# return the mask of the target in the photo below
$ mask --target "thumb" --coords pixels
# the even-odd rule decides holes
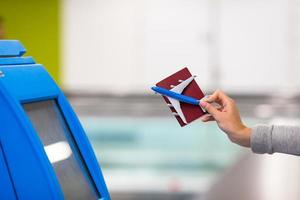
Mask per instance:
[[[201,107],[203,108],[215,118],[215,119],[219,117],[217,116],[220,112],[219,110],[209,103],[205,102],[206,101],[201,101],[200,104]]]

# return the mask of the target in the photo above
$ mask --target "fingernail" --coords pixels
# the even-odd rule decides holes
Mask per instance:
[[[209,100],[210,96],[211,95],[208,95],[204,96],[201,100],[201,101],[210,102],[210,98]]]
[[[202,101],[208,101],[208,99],[207,98],[203,98],[203,99],[200,100]]]
[[[202,101],[200,102],[200,106],[205,107],[206,107],[207,103],[208,102]]]

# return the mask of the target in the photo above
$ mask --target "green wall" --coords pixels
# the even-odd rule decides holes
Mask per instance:
[[[33,56],[37,63],[42,63],[52,75],[56,81],[60,82],[60,74],[59,72],[60,60],[60,7],[59,0],[0,0],[0,15],[4,21],[5,38],[10,39],[17,39],[21,41],[27,50],[27,55]]]

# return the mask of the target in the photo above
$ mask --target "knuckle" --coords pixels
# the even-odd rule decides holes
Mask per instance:
[[[222,91],[219,89],[218,88],[215,92],[216,94],[220,94]]]
[[[219,95],[220,94],[224,94],[224,93],[221,89],[217,89]]]

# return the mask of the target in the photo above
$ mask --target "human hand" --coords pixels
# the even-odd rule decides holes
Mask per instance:
[[[225,132],[231,141],[242,146],[246,147],[250,147],[250,141],[251,129],[243,124],[240,116],[238,108],[234,100],[227,96],[226,94],[219,90],[217,90],[210,96],[200,101],[200,106],[203,108],[209,113],[201,117],[202,122],[216,121],[220,129]]]

